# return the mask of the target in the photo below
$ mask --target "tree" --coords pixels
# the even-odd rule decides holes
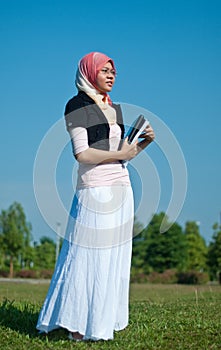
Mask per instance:
[[[154,216],[148,228],[150,236],[150,242],[147,249],[146,254],[146,259],[149,264],[155,271],[159,272],[163,272],[169,269],[175,269],[182,270],[184,266],[185,256],[186,258],[185,249],[185,242],[184,235],[182,231],[182,228],[179,224],[175,223],[164,233],[160,233],[160,227],[165,213],[161,213]],[[170,223],[169,222],[168,218],[165,219]]]
[[[45,236],[40,239],[40,244],[35,247],[35,256],[34,263],[35,267],[42,269],[54,269],[55,261],[56,249],[56,245],[54,241],[48,237]]]
[[[165,215],[162,211],[162,213],[154,215],[151,221],[147,227],[143,230],[139,238],[134,243],[134,249],[133,253],[132,266],[143,267],[143,272],[149,272],[152,270],[159,272],[162,272],[168,269],[177,269],[181,270],[184,266],[185,256],[185,239],[182,230],[181,226],[176,223],[173,224],[168,231],[164,233],[160,233],[160,226]]]
[[[135,216],[133,231],[133,240],[132,261],[132,271],[141,272],[149,272],[148,268],[145,264],[145,257],[146,253],[147,243],[146,237],[144,237],[143,230],[143,225],[138,221],[136,217]]]
[[[220,227],[217,223],[213,225],[213,229],[214,231],[211,243],[209,244],[208,251],[208,264],[210,268],[210,272],[212,279],[216,279],[218,277],[221,284],[221,278],[220,280],[221,272],[221,224]]]
[[[20,203],[15,202],[6,210],[2,210],[0,217],[0,234],[2,246],[3,252],[4,250],[5,255],[9,256],[10,264],[10,277],[13,278],[14,264],[14,259],[17,258],[19,253],[21,254],[24,247],[30,243],[31,229],[30,224],[26,221],[26,217],[23,209]]]
[[[3,247],[2,235],[0,233],[0,269],[4,268],[4,254],[5,256],[4,252]]]
[[[187,249],[187,253],[186,270],[191,270],[202,271],[200,272],[207,270],[207,247],[205,241],[202,236],[201,236],[199,231],[199,227],[197,223],[193,221],[188,221],[190,222],[186,222],[185,229],[186,245]]]

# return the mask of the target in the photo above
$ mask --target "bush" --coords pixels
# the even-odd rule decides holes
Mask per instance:
[[[151,272],[148,276],[148,282],[153,283],[170,284],[177,283],[177,271],[175,270],[165,270],[165,271],[161,273],[157,272]]]
[[[147,274],[140,272],[133,272],[131,276],[131,282],[134,283],[143,283],[147,282],[152,283],[159,283],[166,284],[177,283],[177,271],[175,270],[166,270],[162,273],[161,273],[154,271],[148,274]]]
[[[15,273],[15,277],[22,278],[37,278],[37,275],[35,270],[21,270],[16,272]]]
[[[148,275],[144,273],[139,273],[139,272],[137,273],[133,273],[130,280],[133,283],[143,283],[148,282]]]
[[[38,274],[38,277],[44,279],[51,279],[51,278],[53,274],[54,270],[48,269],[43,269],[45,270],[40,270]]]
[[[9,277],[9,270],[0,270],[0,277],[6,278]]]
[[[190,271],[186,272],[181,272],[177,274],[177,283],[184,284],[204,284],[208,282],[209,280],[209,275],[206,273],[201,272],[197,271]]]
[[[209,280],[209,275],[206,273],[196,271],[178,272],[175,270],[170,269],[172,270],[165,270],[165,271],[161,273],[154,271],[148,274],[146,274],[142,272],[138,272],[133,270],[131,276],[131,282],[134,283],[140,283],[171,284],[175,283],[182,284],[206,284]]]

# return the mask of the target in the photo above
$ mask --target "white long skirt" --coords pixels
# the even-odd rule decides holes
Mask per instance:
[[[132,244],[133,214],[133,195],[131,186],[118,186],[94,187],[77,191],[74,198],[67,227],[65,239],[60,253],[46,298],[38,319],[37,329],[46,332],[62,327],[72,332],[78,332],[84,335],[84,339],[103,340],[113,339],[114,332],[125,328],[128,323],[128,312],[129,286]]]

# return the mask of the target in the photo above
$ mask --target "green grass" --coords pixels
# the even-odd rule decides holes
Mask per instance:
[[[106,349],[153,350],[186,350],[198,350],[221,349],[221,286],[191,286],[135,284],[131,285],[130,296],[130,321],[128,326],[125,330],[115,333],[114,341],[107,341],[76,343],[69,341],[65,330],[60,330],[49,333],[48,336],[39,336],[35,328],[40,309],[48,288],[48,284],[35,284],[0,282],[0,349],[9,350],[19,350],[28,349],[33,350],[42,349],[46,350],[69,349],[94,349],[101,350]]]

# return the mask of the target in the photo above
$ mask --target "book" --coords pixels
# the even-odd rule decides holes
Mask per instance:
[[[125,137],[128,137],[128,143],[133,144],[139,137],[143,132],[145,128],[149,125],[149,121],[142,115],[140,115],[132,124],[127,132]],[[126,167],[129,161],[123,160],[122,163],[124,167]]]
[[[133,123],[130,127],[127,133],[126,132],[126,137],[128,137],[128,143],[132,144],[133,143],[136,141],[143,132],[145,128],[149,125],[149,121],[145,119],[146,118],[142,115],[140,115]]]

